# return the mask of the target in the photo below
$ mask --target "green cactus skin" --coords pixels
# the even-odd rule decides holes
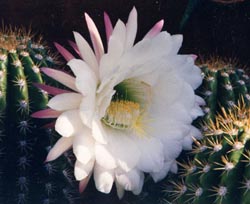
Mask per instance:
[[[207,104],[204,108],[206,114],[202,119],[201,130],[204,136],[200,141],[195,141],[193,149],[186,162],[179,162],[180,170],[179,175],[182,179],[178,178],[172,182],[170,189],[170,203],[179,204],[250,204],[250,119],[249,96],[249,79],[242,69],[234,69],[227,67],[220,69],[211,69],[206,66],[201,67],[204,74],[204,78],[203,83],[199,89],[199,93],[203,96]]]
[[[220,107],[227,109],[233,106],[243,97],[245,104],[249,106],[250,98],[249,92],[250,84],[249,77],[245,74],[244,70],[235,68],[234,70],[230,64],[221,68],[212,68],[208,65],[204,65],[200,67],[203,73],[204,77],[203,83],[196,93],[205,99],[207,105],[204,107],[204,111],[206,114],[204,118],[205,121],[214,120],[216,113],[220,111]]]
[[[203,131],[204,137],[201,141],[197,141],[192,153],[194,156],[188,163],[180,164],[183,178],[182,182],[174,183],[174,187],[176,194],[176,202],[172,203],[212,204],[210,203],[221,204],[250,204],[250,134],[249,130],[250,124],[250,111],[247,107],[237,106],[228,113],[222,108],[223,114],[216,116],[215,120],[206,125],[207,129]]]
[[[75,181],[72,172],[72,165],[68,162],[69,158],[69,152],[55,162],[45,163],[45,158],[55,139],[54,132],[40,127],[44,124],[40,120],[32,118],[30,115],[34,112],[45,108],[48,101],[48,95],[33,85],[33,83],[43,83],[43,76],[41,75],[39,67],[44,66],[54,66],[53,58],[49,56],[48,50],[39,42],[34,42],[30,34],[22,30],[18,30],[0,32],[0,131],[0,203],[5,204],[23,204],[30,203],[34,204],[67,203],[75,203],[78,195]]]

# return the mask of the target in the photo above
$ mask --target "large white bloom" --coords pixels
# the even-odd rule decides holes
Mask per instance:
[[[47,87],[47,90],[56,94],[48,103],[49,109],[36,114],[37,117],[57,117],[55,128],[58,133],[62,136],[51,150],[47,158],[48,162],[55,159],[65,151],[72,147],[77,160],[75,164],[75,178],[80,181],[80,188],[84,188],[89,178],[93,174],[97,190],[108,194],[115,182],[119,198],[123,196],[124,190],[131,191],[135,194],[140,194],[144,181],[144,172],[149,173],[156,182],[166,176],[169,170],[176,171],[177,166],[175,160],[183,148],[191,148],[192,137],[200,137],[200,133],[191,123],[198,116],[203,115],[199,106],[203,103],[202,99],[195,95],[194,90],[201,84],[202,78],[199,68],[194,65],[194,57],[190,55],[181,55],[177,54],[182,42],[182,35],[171,35],[166,32],[161,32],[163,21],[159,21],[146,35],[140,42],[134,43],[137,31],[137,12],[133,7],[126,25],[119,19],[113,29],[109,18],[105,13],[105,22],[108,45],[107,51],[105,53],[97,28],[89,16],[85,15],[94,51],[79,33],[74,32],[77,48],[82,59],[76,59],[62,47],[58,50],[69,60],[68,64],[73,72],[74,76],[48,68],[42,69],[45,73],[70,88],[73,91],[64,91]]]

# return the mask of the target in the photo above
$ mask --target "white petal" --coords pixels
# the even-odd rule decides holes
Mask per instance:
[[[122,199],[125,193],[125,191],[123,187],[116,181],[118,180],[115,180],[116,189],[117,191],[117,195],[119,199]]]
[[[130,191],[137,195],[141,192],[143,186],[144,180],[144,175],[142,172],[135,169],[134,169],[130,171],[125,173],[116,173],[116,176],[115,176],[117,183],[122,186],[125,190]]]
[[[161,73],[159,70],[158,70],[145,74],[138,76],[135,78],[137,79],[144,82],[149,85],[151,86],[155,86],[155,85],[159,79],[159,77]],[[159,68],[160,70],[160,67]]]
[[[80,116],[83,123],[85,125],[90,128],[92,128],[92,123],[94,115],[95,109],[95,93],[92,93],[85,97],[84,97],[80,105]]]
[[[138,72],[138,67],[142,67],[139,71],[143,71],[143,75],[150,72],[157,68],[152,67],[152,66],[146,70],[143,70],[143,65],[147,66],[148,63],[153,63],[153,61],[156,63],[161,60],[165,60],[164,64],[165,63],[167,62],[166,56],[170,49],[169,44],[169,42],[171,39],[169,34],[165,32],[162,32],[152,39],[144,39],[140,41],[127,52],[125,53],[124,54],[119,63],[120,64],[120,68],[119,69],[124,72],[125,71],[128,73],[134,72]]]
[[[134,6],[129,15],[128,21],[126,25],[126,38],[125,49],[127,50],[131,48],[133,46],[135,39],[137,31],[137,12]]]
[[[160,170],[163,166],[164,162],[164,152],[162,143],[158,140],[152,137],[148,137],[150,138],[138,138],[136,141],[137,144],[139,149],[140,149],[141,155],[139,161],[136,167],[144,172],[156,172]]]
[[[89,66],[95,73],[98,78],[98,63],[95,55],[93,51],[87,42],[79,33],[75,32],[73,32],[77,46],[81,54],[81,56]]]
[[[191,109],[190,114],[192,118],[192,119],[196,119],[197,117],[202,116],[204,115],[204,111],[196,104],[195,103],[195,107]]]
[[[81,119],[79,115],[79,111],[77,110],[71,110],[69,111],[63,112],[58,118],[56,121],[55,128],[56,131],[64,137],[68,137],[72,136],[78,132],[83,126]]]
[[[95,153],[96,159],[96,163],[106,169],[115,169],[117,166],[116,160],[115,160],[114,156],[106,146],[107,145],[96,144],[95,147]]]
[[[95,52],[97,60],[99,61],[102,56],[104,52],[104,50],[101,38],[99,34],[98,30],[95,25],[95,24],[92,19],[91,19],[87,13],[85,13],[85,17],[89,31],[91,39]]]
[[[173,161],[172,166],[171,164],[170,170],[171,172],[177,174],[178,172],[178,166],[176,161]]]
[[[94,168],[94,179],[97,190],[104,193],[110,193],[111,190],[113,185],[114,179],[114,174],[113,170],[108,170],[104,168],[103,168],[97,164],[96,164]]]
[[[206,103],[202,97],[196,95],[195,98],[196,103],[201,106],[205,106],[206,104]]]
[[[193,126],[190,126],[190,130],[189,134],[188,134],[184,137],[183,144],[183,149],[187,150],[191,150],[192,148],[192,146],[194,139],[200,139],[202,138],[202,134],[201,134],[200,130],[199,130]]]
[[[58,111],[64,111],[78,108],[82,99],[82,95],[75,93],[63,93],[65,94],[61,94],[57,95],[50,99],[47,105],[51,108]]]
[[[183,89],[184,83],[177,77],[173,71],[169,71],[168,73],[163,72],[160,77],[158,81],[153,88],[153,99],[156,99],[152,102],[155,104],[151,105],[156,108],[158,107],[167,107],[176,103],[178,98],[182,98],[181,97],[183,93],[182,91]]]
[[[95,98],[96,92],[97,80],[95,75],[85,62],[81,60],[73,59],[67,64],[69,65],[76,76],[76,85],[79,90],[84,96],[84,97],[81,104],[80,105],[80,115],[84,124],[90,128],[91,128],[95,107]]]
[[[103,144],[107,144],[107,134],[104,128],[102,123],[101,123],[99,119],[94,119],[92,122],[92,135],[97,142]]]
[[[119,19],[118,22],[117,22],[113,32],[109,39],[108,50],[107,54],[104,54],[100,61],[100,79],[102,80],[106,77],[111,75],[117,69],[117,65],[122,54],[123,54],[125,41],[126,33],[126,29],[124,24]]]
[[[47,156],[46,160],[47,162],[52,161],[56,159],[71,147],[73,143],[73,137],[68,138],[62,137],[56,142],[56,144],[52,147],[54,148],[50,149],[49,154]]]
[[[76,77],[76,85],[79,91],[85,96],[93,92],[95,93],[96,88],[97,84],[97,79],[94,73],[90,68],[84,61],[77,59],[73,59],[69,61],[68,64],[74,73],[74,74]]]
[[[163,179],[168,174],[170,167],[171,166],[173,161],[168,161],[170,162],[165,162],[164,167],[158,172],[154,172],[150,174],[155,182],[157,182]]]
[[[191,85],[193,89],[195,89],[199,87],[202,82],[201,69],[198,67],[194,65],[194,59],[189,55],[179,55],[175,56],[174,58],[174,56],[168,59],[169,64],[173,67],[179,76],[184,80]]]
[[[82,128],[81,132],[80,132],[74,136],[73,147],[73,151],[77,159],[80,162],[84,164],[87,164],[94,156],[94,145],[95,141],[94,141],[92,136],[91,135],[91,131],[89,128],[85,127],[83,128]]]
[[[137,146],[133,140],[133,136],[125,133],[126,134],[118,133],[120,132],[115,130],[111,130],[107,133],[109,136],[109,140],[106,148],[109,149],[113,156],[116,160],[119,167],[125,171],[129,171],[134,168],[137,164],[139,160],[140,156],[140,152]]]
[[[177,35],[173,35],[171,36],[173,44],[172,51],[172,53],[177,54],[182,44],[183,40],[183,36],[179,34]]]
[[[84,164],[77,160],[76,160],[74,169],[74,173],[76,180],[79,180],[77,181],[84,179],[89,176],[89,175],[92,171],[94,166],[94,160],[90,160],[88,163]]]
[[[164,160],[169,161],[177,158],[182,150],[182,148],[183,138],[189,133],[190,129],[190,125],[185,125],[182,123],[174,121],[171,123],[164,123],[164,118],[156,118],[156,119],[151,125],[153,126],[149,128],[152,129],[149,134],[152,137],[158,138],[162,143],[164,148]]]
[[[104,117],[107,109],[111,102],[111,100],[116,91],[112,89],[106,88],[108,89],[104,89],[101,93],[97,95],[96,104],[96,106],[99,108],[98,115],[99,113],[98,118],[100,119]]]

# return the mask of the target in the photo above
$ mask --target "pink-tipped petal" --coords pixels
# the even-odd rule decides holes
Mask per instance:
[[[87,13],[85,13],[85,18],[89,31],[91,39],[94,49],[96,57],[99,63],[100,59],[104,53],[104,50],[101,38],[99,33],[94,22],[93,21]]]
[[[104,21],[106,34],[107,42],[109,42],[109,39],[113,31],[113,28],[110,18],[106,12],[104,12]]]
[[[51,109],[44,109],[46,110],[41,110],[36,112],[31,115],[31,117],[36,118],[44,118],[42,119],[47,118],[57,118],[61,113],[61,112]]]
[[[70,60],[75,58],[69,51],[59,44],[55,42],[54,43],[54,44],[60,54],[64,57],[66,61],[70,61]]]
[[[99,77],[99,67],[97,58],[95,54],[90,46],[86,40],[77,32],[73,32],[77,46],[80,52],[81,56],[85,62],[89,65],[98,77]]]
[[[194,54],[189,55],[194,59],[194,62],[198,57],[198,56]]]
[[[68,42],[70,45],[79,56],[81,57],[81,54],[78,48],[76,43],[70,40],[68,40]]]
[[[79,192],[82,193],[83,193],[87,186],[91,176],[91,174],[84,179],[79,182]]]
[[[137,12],[135,7],[134,6],[130,13],[128,19],[126,26],[126,35],[125,50],[126,50],[130,49],[133,45],[136,37],[137,29]]]
[[[162,29],[164,24],[164,20],[161,20],[155,24],[149,31],[145,36],[144,38],[151,38],[155,36],[159,33],[160,33]]]
[[[42,68],[41,67],[42,72],[49,76],[50,77],[63,84],[69,88],[73,90],[78,91],[75,85],[75,78],[68,74],[64,72],[49,68],[44,68],[46,67]]]
[[[45,129],[50,129],[55,127],[55,122],[52,122],[47,124],[43,126],[41,127]]]
[[[47,92],[48,94],[52,95],[56,95],[66,93],[70,93],[71,91],[66,90],[57,88],[52,86],[46,85],[45,84],[33,83],[34,86],[42,90]]]
[[[48,156],[47,154],[46,162],[52,161],[56,159],[60,156],[66,151],[71,148],[71,147],[73,143],[73,137],[65,138],[66,137],[61,137],[56,143],[53,147],[49,152]]]

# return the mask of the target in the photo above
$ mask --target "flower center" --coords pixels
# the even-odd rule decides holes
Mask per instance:
[[[119,129],[131,129],[136,126],[137,123],[140,117],[140,112],[141,114],[140,108],[140,104],[135,102],[124,100],[115,100],[117,101],[112,101],[109,106],[103,119],[103,122],[108,125],[114,128]]]
[[[145,127],[146,119],[147,111],[151,101],[151,87],[147,84],[139,80],[135,79],[128,79],[118,84],[114,88],[115,92],[103,118],[102,119],[103,123],[115,129],[124,130],[134,130],[137,134],[141,135],[145,135]]]

